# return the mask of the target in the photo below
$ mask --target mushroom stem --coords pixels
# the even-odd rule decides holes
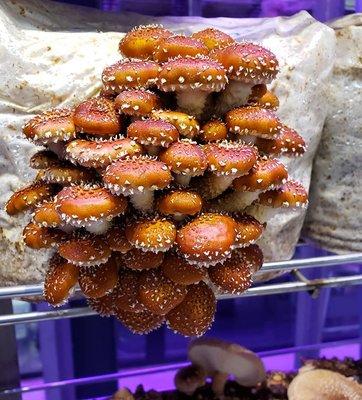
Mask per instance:
[[[180,174],[176,174],[175,176],[175,180],[179,185],[187,187],[187,185],[188,187],[191,179],[191,176],[189,175]]]
[[[136,209],[140,211],[147,212],[152,210],[154,196],[153,191],[149,190],[144,190],[141,192],[135,192],[130,198],[131,201],[133,205]]]
[[[217,372],[213,375],[212,380],[212,389],[217,398],[222,399],[224,396],[224,390],[229,374],[220,372]]]
[[[227,112],[232,109],[247,104],[249,97],[251,93],[251,89],[253,85],[249,83],[240,82],[235,80],[230,80],[226,87],[224,91],[220,93],[215,107],[216,114],[222,116]]]
[[[177,102],[179,110],[188,114],[190,114],[198,118],[202,115],[207,97],[208,96],[208,92],[200,90],[195,90],[191,89],[189,90],[177,91]]]
[[[259,193],[258,191],[253,192],[249,192],[233,191],[235,192],[228,193],[220,197],[217,201],[216,209],[231,212],[242,212],[247,207],[251,205],[258,197]]]
[[[87,223],[86,230],[89,232],[97,235],[104,234],[109,229],[110,225],[110,221],[105,220],[107,219],[102,219],[104,220],[93,221],[88,224]]]
[[[221,194],[231,185],[233,181],[236,177],[232,174],[228,175],[219,175],[212,174],[205,176],[202,180],[202,184],[200,187],[200,191],[203,197],[208,200],[215,198]]]
[[[143,146],[146,148],[147,153],[151,156],[157,156],[159,154],[160,150],[160,146],[152,145]]]
[[[277,214],[278,214],[282,213],[280,208],[274,208],[259,204],[254,204],[246,208],[245,212],[250,215],[257,219],[260,223],[264,223],[269,221],[271,219]]]

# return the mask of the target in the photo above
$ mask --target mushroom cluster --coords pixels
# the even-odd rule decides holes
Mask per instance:
[[[102,88],[99,94],[69,109],[53,109],[31,118],[23,128],[24,137],[42,147],[30,160],[30,166],[38,172],[34,182],[13,194],[6,205],[6,210],[11,216],[31,209],[31,219],[24,229],[24,242],[32,249],[55,249],[44,282],[44,298],[54,306],[63,305],[77,284],[88,300],[89,306],[103,316],[113,315],[134,333],[148,333],[165,323],[174,331],[186,336],[201,336],[212,325],[216,308],[216,295],[220,293],[239,294],[251,286],[253,274],[261,268],[263,261],[262,251],[255,243],[266,228],[266,222],[276,214],[307,205],[307,194],[302,185],[290,179],[286,168],[277,157],[281,155],[299,156],[306,150],[303,138],[292,129],[282,124],[276,113],[279,101],[266,87],[278,73],[278,61],[273,53],[261,46],[250,42],[236,43],[232,37],[216,29],[206,29],[190,36],[176,35],[161,26],[139,26],[125,35],[118,46],[123,59],[105,68],[102,74]]]

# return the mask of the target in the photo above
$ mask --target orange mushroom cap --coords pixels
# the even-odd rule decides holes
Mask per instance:
[[[106,234],[106,240],[111,250],[115,252],[126,253],[131,250],[132,246],[128,240],[127,239],[125,233],[125,229],[126,228],[115,225],[108,230]]]
[[[134,334],[147,334],[157,329],[164,323],[165,319],[164,315],[158,315],[146,310],[140,312],[134,313],[136,312],[118,311],[116,314],[116,318],[126,327]]]
[[[121,113],[126,115],[139,117],[148,115],[155,109],[160,108],[161,101],[158,95],[150,91],[146,90],[139,90],[136,89],[132,90],[126,90],[120,93],[115,99],[115,108]]]
[[[54,201],[50,201],[48,202],[44,202],[35,209],[33,217],[33,221],[37,224],[45,227],[49,227],[56,228],[62,226],[63,222],[61,218],[56,209]]]
[[[132,248],[132,249],[122,256],[122,262],[124,266],[130,269],[139,270],[143,270],[156,268],[160,266],[164,259],[164,255],[162,252],[144,251],[140,249],[136,248]]]
[[[59,163],[59,164],[51,166],[44,170],[42,177],[43,181],[50,183],[64,185],[62,186],[73,184],[85,184],[93,182],[97,179],[94,171],[86,170],[86,169],[69,164],[63,163]]]
[[[233,214],[233,217],[236,222],[236,238],[234,248],[249,246],[253,243],[260,238],[264,230],[264,225],[260,223],[260,222],[250,215],[246,214]]]
[[[234,43],[236,41],[232,37],[225,33],[217,29],[213,28],[208,28],[194,33],[190,36],[202,42],[207,47],[209,51],[226,47]]]
[[[160,198],[158,202],[158,210],[161,214],[168,215],[176,216],[189,215],[194,215],[201,211],[202,207],[202,199],[200,195],[192,191],[182,190],[174,190],[168,193],[167,193]]]
[[[31,222],[27,225],[26,225],[23,231],[23,239],[25,244],[29,247],[33,249],[51,248],[52,247],[59,246],[66,238],[66,234],[59,230],[38,225]]]
[[[158,62],[164,62],[170,59],[177,57],[188,57],[186,56],[194,57],[200,55],[205,55],[208,53],[208,49],[204,43],[200,41],[195,38],[181,35],[176,35],[168,37],[159,40],[153,52],[153,59]]]
[[[290,180],[278,188],[277,189],[269,190],[260,194],[257,203],[270,207],[277,208],[281,207],[294,208],[305,208],[308,203],[308,194],[306,190],[303,185],[295,181]]]
[[[31,168],[36,169],[45,169],[52,166],[57,165],[60,161],[56,155],[56,154],[51,151],[47,150],[41,150],[37,152],[30,158],[30,162],[29,164]]]
[[[169,122],[175,126],[178,130],[181,136],[191,139],[195,137],[199,134],[200,127],[196,119],[192,116],[182,112],[177,111],[163,110],[154,110],[151,115],[153,119],[160,119]]]
[[[252,87],[250,97],[249,95],[248,104],[252,106],[258,106],[269,109],[277,110],[279,106],[279,99],[275,94],[268,90],[265,84],[259,84]]]
[[[209,121],[202,126],[200,133],[200,139],[205,142],[213,142],[225,140],[227,137],[228,131],[226,126],[224,122],[220,120],[215,119]]]

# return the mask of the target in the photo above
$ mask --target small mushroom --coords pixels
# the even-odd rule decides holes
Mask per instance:
[[[175,376],[174,380],[175,386],[178,391],[187,395],[192,396],[196,390],[206,384],[206,374],[204,370],[198,366],[193,365],[189,365],[178,370]]]
[[[158,95],[148,90],[139,90],[135,89],[133,90],[127,90],[120,93],[115,99],[115,107],[118,112],[135,118],[143,117],[147,116],[155,109],[160,108],[161,101]]]
[[[191,191],[183,190],[173,190],[161,196],[157,204],[158,211],[162,214],[167,216],[171,216],[178,221],[183,220],[186,216],[190,215],[194,215],[200,212],[202,208],[202,199],[200,195],[195,192]]]
[[[125,388],[121,388],[115,393],[113,395],[111,400],[134,400],[134,397],[129,389]]]
[[[193,33],[190,37],[197,39],[205,44],[210,52],[211,50],[224,48],[236,42],[232,37],[225,33],[217,29],[213,28],[206,28],[206,29]]]

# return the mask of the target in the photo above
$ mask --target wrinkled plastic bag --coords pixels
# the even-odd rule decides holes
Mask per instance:
[[[101,84],[100,76],[103,68],[119,59],[118,42],[129,29],[136,25],[151,23],[161,23],[178,33],[188,33],[210,26],[214,26],[230,34],[238,40],[244,38],[259,41],[275,52],[280,61],[281,72],[271,87],[280,99],[281,105],[278,113],[284,122],[302,134],[308,145],[308,151],[303,158],[286,159],[290,176],[309,187],[312,162],[320,137],[327,109],[324,86],[332,67],[334,55],[334,35],[332,29],[316,21],[305,12],[290,18],[256,19],[231,19],[227,18],[207,19],[196,17],[171,17],[155,18],[130,14],[106,14],[97,10],[61,4],[43,0],[18,1],[14,0],[0,2],[0,78],[0,254],[0,284],[4,285],[41,282],[49,253],[25,249],[21,239],[21,232],[29,216],[8,217],[3,210],[4,203],[14,191],[32,179],[35,173],[28,166],[28,160],[35,151],[35,147],[22,138],[21,125],[33,115],[54,106],[71,106],[97,93]],[[301,210],[276,217],[270,223],[262,245],[267,260],[289,259],[293,254],[306,211]]]

